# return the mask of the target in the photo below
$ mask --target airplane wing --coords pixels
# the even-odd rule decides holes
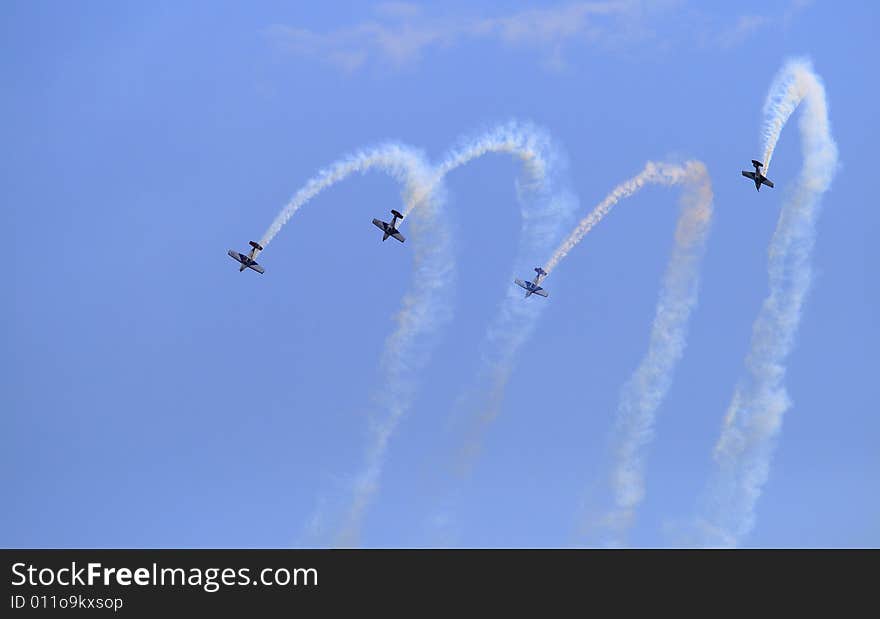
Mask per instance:
[[[394,232],[396,233],[391,234],[392,237],[401,242],[405,242],[405,237],[400,233],[398,232]]]
[[[374,218],[372,221],[373,224],[379,228],[384,231],[385,229],[386,224],[380,220]]]
[[[241,254],[233,250],[228,250],[228,255],[235,260],[240,263],[244,263],[244,262],[241,257]]]
[[[753,180],[755,179],[755,173],[750,171],[742,171],[742,175]]]
[[[762,180],[762,184],[766,185],[772,188],[774,187],[774,186],[773,182],[768,179],[764,178]]]
[[[538,287],[533,290],[532,289],[532,293],[543,297],[548,297],[549,293],[542,288]]]
[[[516,284],[523,288],[527,290],[529,290],[529,288],[523,280],[519,279],[515,279],[515,284]]]
[[[264,269],[259,264],[255,263],[248,265],[249,267],[250,268],[261,274],[264,274]]]

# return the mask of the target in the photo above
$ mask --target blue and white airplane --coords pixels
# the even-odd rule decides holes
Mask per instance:
[[[240,263],[240,272],[244,271],[247,267],[263,275],[264,269],[255,260],[256,257],[263,248],[260,244],[254,241],[249,242],[252,248],[248,255],[242,254],[233,250],[228,250],[228,255],[238,262]]]
[[[405,237],[397,230],[396,226],[398,221],[403,219],[403,215],[392,208],[391,213],[393,216],[391,223],[389,223],[373,218],[372,223],[384,232],[382,240],[385,241],[390,236],[401,242],[405,242]]]
[[[547,274],[540,266],[535,268],[536,275],[533,281],[524,281],[520,279],[515,279],[515,283],[526,290],[525,298],[528,298],[531,294],[536,294],[543,297],[548,297],[549,293],[541,287],[539,285],[541,281]]]
[[[762,163],[756,160],[752,160],[753,167],[755,168],[755,172],[749,171],[742,171],[742,175],[754,181],[757,190],[759,191],[762,184],[766,185],[771,188],[774,188],[774,183],[768,179],[761,173]]]

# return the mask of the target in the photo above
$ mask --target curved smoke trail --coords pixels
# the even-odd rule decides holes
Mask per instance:
[[[547,171],[555,166],[557,156],[546,133],[531,124],[512,121],[477,135],[458,140],[458,145],[452,148],[440,163],[436,165],[430,175],[432,181],[422,186],[421,192],[411,196],[403,213],[405,217],[416,208],[435,184],[439,183],[452,171],[490,153],[512,154],[521,160],[527,172],[524,182],[520,186],[536,188],[547,182]]]
[[[366,509],[378,489],[388,441],[414,398],[415,386],[403,378],[414,375],[414,356],[412,349],[417,336],[439,322],[436,312],[447,285],[439,284],[449,277],[437,266],[417,273],[415,285],[431,291],[421,297],[433,299],[432,303],[419,303],[402,312],[399,329],[389,337],[382,364],[385,371],[380,406],[389,411],[385,418],[372,426],[364,467],[356,477],[352,498],[341,528],[336,537],[336,543],[345,546],[356,545],[359,541],[361,525]],[[542,187],[547,179],[546,172],[556,159],[546,134],[528,124],[509,123],[463,141],[426,175],[427,181],[420,184],[408,195],[404,215],[414,212],[430,218],[423,223],[426,231],[434,228],[436,213],[421,206],[427,196],[436,195],[436,188],[451,171],[489,153],[505,153],[514,155],[522,161],[528,173],[526,184],[530,187]],[[422,355],[420,366],[425,362]]]
[[[260,244],[265,248],[299,209],[323,191],[355,173],[378,169],[392,176],[403,186],[402,195],[408,214],[415,206],[419,207],[408,221],[414,252],[413,284],[403,299],[401,308],[396,317],[397,327],[386,340],[380,364],[384,389],[379,397],[381,406],[389,410],[388,417],[372,426],[366,456],[367,466],[357,480],[352,513],[360,513],[376,486],[387,442],[397,423],[411,403],[416,389],[416,377],[425,364],[430,351],[431,338],[450,317],[454,270],[450,238],[444,218],[440,216],[444,196],[442,180],[437,178],[421,153],[407,146],[395,143],[388,143],[350,155],[322,170],[299,190],[276,217],[263,236]]]
[[[708,174],[702,162],[690,161],[682,166],[666,163],[648,162],[640,173],[614,188],[576,227],[555,251],[544,267],[548,276],[565,256],[571,251],[598,222],[602,220],[621,199],[631,196],[648,184],[674,185],[696,179],[708,184]],[[711,186],[708,187],[710,204],[711,202]]]
[[[773,81],[764,110],[765,164],[769,163],[782,128],[795,109],[803,103],[800,127],[804,163],[795,187],[786,197],[769,249],[769,293],[753,326],[751,345],[746,361],[746,375],[738,385],[725,416],[720,437],[714,451],[716,469],[710,482],[698,526],[706,544],[714,546],[737,546],[755,525],[755,506],[767,479],[776,435],[780,429],[783,415],[791,404],[784,385],[785,362],[792,348],[811,279],[810,259],[816,236],[816,225],[822,194],[829,189],[837,164],[837,148],[831,135],[824,87],[807,60],[796,59],[788,62]]]
[[[348,156],[321,171],[311,179],[296,193],[275,218],[263,235],[260,244],[265,249],[282,228],[300,208],[325,190],[355,173],[364,173],[372,169],[380,169],[396,179],[404,188],[404,200],[409,202],[414,195],[420,196],[419,203],[426,203],[432,186],[428,166],[423,155],[414,149],[398,143],[386,143]]]
[[[505,297],[488,327],[481,349],[481,364],[477,374],[479,385],[488,385],[487,390],[476,394],[477,402],[463,443],[459,451],[458,468],[461,473],[467,472],[478,454],[486,428],[499,414],[505,390],[520,350],[533,332],[545,303],[524,302],[520,289],[510,285],[515,276],[533,269],[536,257],[546,253],[579,206],[576,196],[564,186],[567,165],[564,155],[543,133],[540,139],[533,139],[530,143],[534,154],[523,159],[532,181],[518,184],[518,200],[520,205],[522,224],[513,270],[508,280]],[[462,157],[467,149],[452,152],[447,160],[454,161]]]
[[[355,478],[351,501],[342,527],[336,535],[336,543],[345,546],[358,545],[362,518],[370,501],[378,489],[388,443],[401,420],[413,403],[417,387],[417,376],[426,364],[437,332],[451,317],[454,269],[451,259],[451,238],[435,202],[429,200],[410,217],[409,228],[415,254],[415,269],[412,288],[405,296],[397,318],[397,329],[387,338],[380,364],[382,372],[381,389],[376,396],[379,410],[386,411],[382,419],[373,421],[370,428],[363,468]],[[437,194],[437,188],[428,193]]]
[[[674,247],[666,269],[651,329],[648,349],[634,373],[622,388],[612,442],[612,470],[610,479],[614,506],[600,521],[600,525],[611,533],[610,545],[620,545],[644,496],[644,450],[653,438],[656,414],[671,385],[674,371],[685,349],[688,322],[698,296],[700,266],[711,222],[713,207],[713,195],[710,177],[704,163],[697,161],[689,161],[682,165],[649,162],[641,173],[618,186],[583,220],[552,257],[550,264],[555,266],[618,201],[635,193],[646,184],[683,185],[681,209],[676,226]]]

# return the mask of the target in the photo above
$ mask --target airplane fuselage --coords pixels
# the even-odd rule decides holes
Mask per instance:
[[[753,180],[757,191],[760,191],[761,184],[767,185],[773,189],[774,183],[761,173],[762,163],[752,159],[752,163],[754,168],[754,172],[748,171],[742,171],[742,175]]]
[[[759,191],[762,183],[765,178],[756,167],[754,182],[757,190]]]
[[[264,270],[255,260],[256,257],[262,249],[263,247],[253,241],[249,243],[252,247],[251,251],[246,255],[233,250],[228,250],[228,255],[235,260],[240,263],[239,271],[243,272],[247,267],[263,275]]]
[[[540,283],[544,276],[538,273],[533,280],[531,289],[526,293],[526,298],[533,294],[536,289],[540,288]]]
[[[527,298],[534,294],[545,297],[549,294],[540,285],[540,283],[547,274],[539,267],[535,269],[537,274],[533,280],[534,281],[515,279],[514,282],[521,287],[526,290],[525,298]]]
[[[377,219],[373,219],[373,224],[383,231],[383,243],[387,238],[392,237],[401,242],[405,242],[405,238],[396,227],[398,220],[403,218],[400,214],[392,210],[392,220],[390,223]]]

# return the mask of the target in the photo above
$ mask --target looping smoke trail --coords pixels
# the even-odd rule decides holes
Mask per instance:
[[[408,221],[414,250],[413,285],[404,297],[401,308],[396,317],[397,328],[386,340],[381,362],[383,396],[380,405],[389,411],[387,418],[374,426],[366,457],[368,465],[357,481],[350,519],[358,519],[369,497],[375,490],[387,441],[406,409],[410,406],[416,386],[415,378],[426,362],[432,342],[431,338],[451,316],[452,283],[454,278],[454,266],[449,235],[444,218],[439,216],[445,195],[441,179],[436,178],[422,154],[410,147],[394,143],[388,143],[350,155],[321,171],[301,188],[276,217],[263,236],[260,244],[265,248],[297,211],[321,192],[356,172],[362,173],[375,168],[386,172],[403,185],[402,196],[410,211],[416,206],[420,207]],[[311,528],[320,530],[320,515],[316,515]]]
[[[417,359],[413,344],[427,325],[435,325],[442,319],[438,309],[442,303],[448,303],[448,275],[436,260],[425,260],[433,266],[417,273],[415,286],[423,291],[413,296],[422,299],[417,303],[409,303],[405,300],[398,330],[389,337],[383,357],[384,376],[380,407],[388,410],[387,416],[372,426],[364,466],[356,478],[351,502],[336,541],[339,545],[352,546],[359,542],[361,525],[366,508],[377,491],[389,439],[412,402],[415,394],[415,384],[405,378],[413,375],[425,362],[424,355]],[[426,218],[422,226],[426,232],[436,229],[437,212],[423,206],[426,197],[437,194],[437,187],[451,171],[489,153],[511,153],[523,161],[528,173],[528,186],[541,186],[555,155],[549,148],[549,140],[543,132],[530,125],[511,122],[477,136],[465,140],[424,177],[428,180],[418,185],[408,194],[404,216],[412,212]],[[434,241],[433,247],[449,245],[447,234],[444,242]],[[447,312],[442,311],[442,318],[447,318]]]
[[[423,154],[403,144],[387,143],[350,155],[322,170],[302,187],[279,213],[263,235],[260,243],[265,249],[282,228],[300,208],[323,191],[357,172],[363,173],[375,167],[386,172],[404,186],[404,199],[409,201],[414,194],[421,197],[421,202],[425,201],[434,185],[429,177],[427,165]]]
[[[590,221],[594,214],[604,212],[621,197],[630,195],[646,183],[672,185],[683,184],[681,210],[675,230],[675,243],[665,274],[652,325],[648,349],[635,371],[622,389],[613,438],[611,483],[614,506],[599,522],[610,534],[609,545],[622,545],[627,529],[631,526],[637,508],[644,497],[644,450],[653,438],[656,414],[671,385],[674,371],[685,349],[688,322],[698,296],[700,266],[711,222],[713,202],[712,182],[703,163],[691,160],[682,166],[649,163],[642,173],[617,187],[582,223]],[[563,247],[563,256],[571,248],[570,242],[582,238],[590,226],[579,227]]]
[[[430,192],[432,186],[440,182],[452,171],[489,153],[502,153],[514,155],[522,161],[527,173],[524,186],[530,188],[537,188],[546,183],[548,170],[554,168],[557,156],[550,144],[549,136],[538,128],[530,124],[511,121],[480,134],[459,140],[459,144],[451,150],[435,168],[431,174],[431,182],[422,186],[422,192]],[[404,217],[419,205],[424,197],[422,193],[417,193],[408,200]]]
[[[499,414],[505,390],[520,349],[532,334],[545,304],[524,302],[519,289],[509,285],[517,274],[530,271],[535,265],[535,257],[546,253],[579,206],[576,196],[566,188],[556,188],[565,182],[567,163],[561,151],[547,138],[530,140],[522,145],[523,152],[532,154],[523,158],[532,181],[518,183],[518,198],[521,210],[522,224],[514,268],[508,281],[506,294],[497,313],[491,321],[481,348],[481,363],[478,371],[479,385],[489,385],[484,393],[469,394],[470,398],[477,397],[474,414],[458,455],[457,468],[460,474],[468,473],[478,454],[486,428]],[[463,149],[449,156],[450,162],[462,158],[468,149]],[[485,145],[475,145],[475,150],[483,149]],[[462,396],[459,402],[464,402],[468,396]]]
[[[417,387],[416,378],[427,362],[437,332],[451,317],[452,309],[454,269],[451,259],[451,239],[436,201],[424,201],[423,206],[414,212],[409,222],[410,235],[415,252],[412,290],[405,295],[401,309],[396,318],[397,328],[387,338],[380,363],[382,388],[376,397],[379,410],[386,411],[382,420],[374,420],[371,426],[365,455],[364,466],[355,478],[351,501],[348,507],[342,527],[336,534],[336,543],[345,547],[359,544],[361,522],[368,505],[378,489],[388,443],[401,420],[412,405]],[[432,192],[437,195],[437,184]]]
[[[658,184],[673,185],[693,176],[705,175],[705,168],[701,162],[690,161],[683,166],[665,163],[648,162],[640,173],[614,188],[577,226],[561,245],[556,250],[544,268],[548,276],[558,264],[584,237],[598,222],[602,220],[619,201],[634,194],[647,184]]]
[[[791,404],[784,385],[785,363],[793,345],[811,278],[810,260],[816,234],[815,228],[822,194],[829,189],[837,166],[837,148],[831,135],[824,87],[807,60],[797,59],[788,62],[774,80],[764,110],[766,116],[764,125],[765,161],[769,162],[783,126],[794,110],[803,102],[800,127],[804,164],[793,191],[787,195],[769,249],[769,293],[754,324],[750,350],[746,359],[746,375],[738,385],[725,416],[720,437],[714,451],[716,468],[703,501],[703,515],[697,524],[705,544],[713,546],[737,546],[754,527],[756,503],[767,480],[775,439],[781,427],[782,417]]]
[[[795,70],[782,70],[775,76],[764,105],[763,112],[765,118],[761,133],[764,146],[763,152],[764,174],[769,170],[772,156],[784,125],[797,107],[810,87],[809,68],[805,71]]]

